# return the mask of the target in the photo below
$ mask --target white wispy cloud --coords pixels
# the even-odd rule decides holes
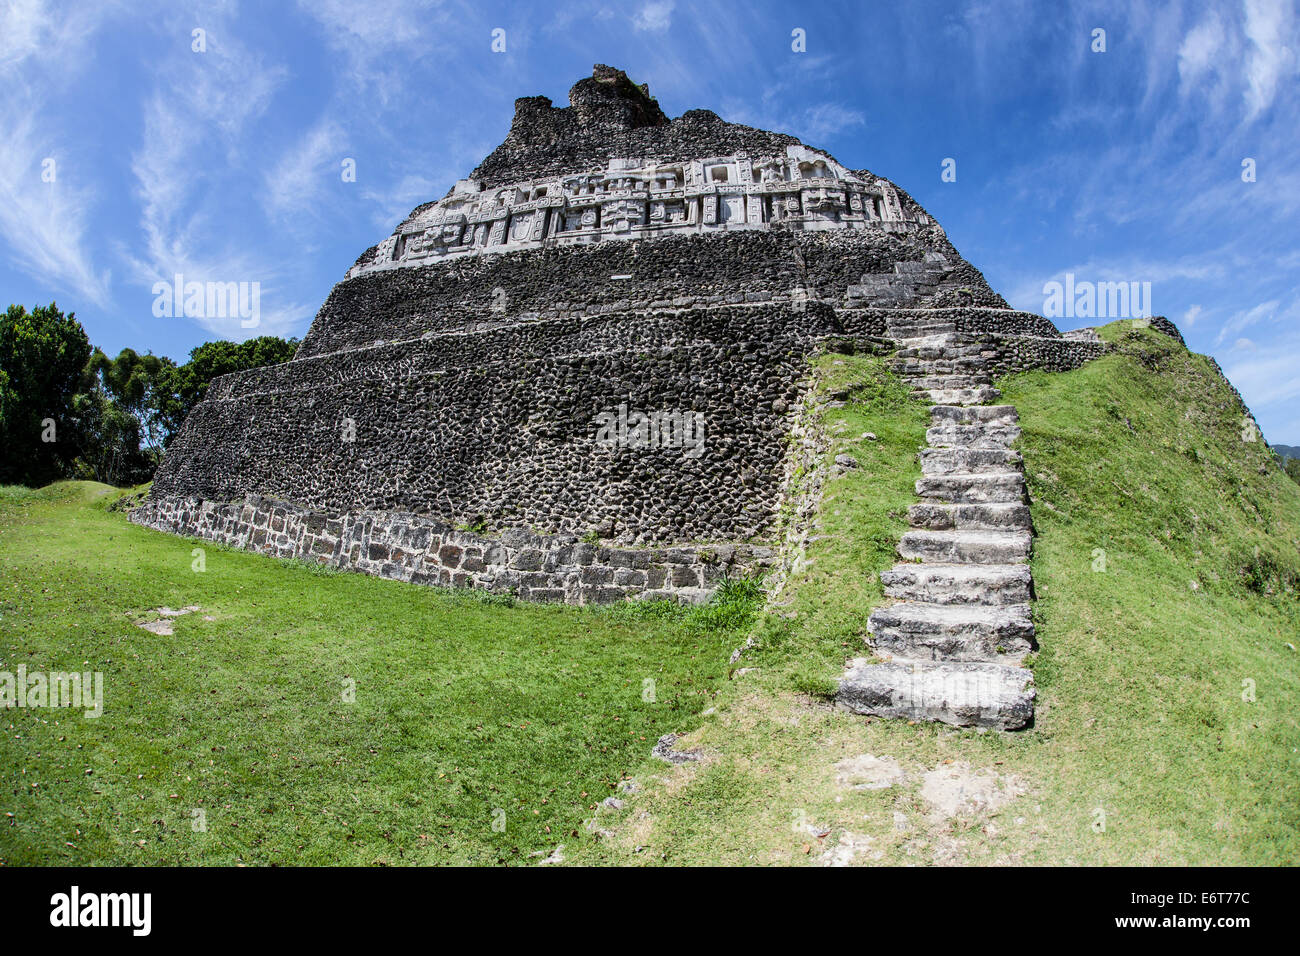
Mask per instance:
[[[1192,282],[1198,283],[1217,282],[1232,273],[1231,263],[1217,253],[1207,255],[1158,259],[1116,256],[1112,258],[1084,260],[1052,272],[1037,275],[1021,274],[1014,279],[1006,298],[1013,307],[1027,311],[1041,312],[1044,304],[1044,285],[1052,281],[1063,282],[1066,274],[1074,275],[1076,282],[1149,282],[1152,286],[1153,312],[1161,314],[1162,286]]]
[[[1217,13],[1212,11],[1195,27],[1184,36],[1178,52],[1178,68],[1181,81],[1186,85],[1193,84],[1208,71],[1216,68],[1220,61],[1219,55],[1225,43],[1225,28]]]
[[[344,56],[349,87],[385,107],[395,98],[404,85],[404,72],[411,58],[421,55],[441,55],[446,49],[446,41],[442,39],[446,27],[455,24],[464,11],[445,0],[368,0],[363,5],[346,0],[299,0],[300,11],[318,23],[330,48]]]
[[[746,100],[730,97],[723,100],[719,111],[724,119],[740,124],[794,135],[813,146],[851,129],[866,125],[866,114],[862,111],[834,101],[802,103],[785,95],[782,87],[774,85],[765,89],[757,99]]]
[[[1252,408],[1258,416],[1261,412],[1274,411],[1280,419],[1284,416],[1293,420],[1295,404],[1300,400],[1300,377],[1295,374],[1295,354],[1300,348],[1300,340],[1293,338],[1287,342],[1288,347],[1283,349],[1276,346],[1263,350],[1245,349],[1231,356],[1224,363],[1224,372],[1243,395],[1249,395]],[[1284,443],[1294,443],[1295,431],[1285,431],[1273,438]]]
[[[381,189],[367,187],[362,190],[362,198],[374,205],[373,221],[376,228],[390,232],[418,205],[439,197],[445,190],[445,183],[426,175],[406,174],[395,184],[389,184]]]
[[[0,85],[5,91],[0,104],[0,222],[0,233],[15,265],[52,288],[65,288],[102,307],[109,299],[111,271],[96,264],[87,242],[90,220],[97,199],[91,157],[78,145],[76,131],[59,125],[56,112],[48,108],[50,98],[89,64],[88,45],[105,18],[117,10],[114,3],[87,9],[53,10],[39,0],[12,0],[0,10]]]
[[[330,178],[337,180],[341,175],[344,156],[342,149],[343,133],[338,124],[331,119],[324,119],[311,128],[281,156],[278,162],[266,173],[264,183],[264,196],[268,211],[274,217],[281,219],[311,217],[316,201]]]
[[[633,18],[633,25],[638,31],[653,32],[665,32],[671,25],[673,12],[675,8],[675,0],[651,0],[640,7]]]
[[[1257,325],[1262,322],[1271,323],[1277,319],[1280,300],[1271,300],[1259,304],[1249,309],[1238,311],[1227,320],[1220,329],[1215,341],[1216,346],[1221,344],[1232,336],[1236,336],[1247,328]]]
[[[111,274],[109,270],[96,268],[86,247],[88,221],[95,202],[95,190],[79,182],[77,166],[64,158],[69,155],[37,133],[30,121],[6,115],[0,121],[5,147],[0,152],[0,232],[8,246],[11,261],[28,273],[55,288],[66,288],[100,306],[108,302]],[[48,169],[54,175],[54,182],[44,182],[41,174]]]
[[[205,316],[192,319],[205,329],[229,339],[290,332],[312,312],[310,306],[282,297],[288,284],[278,269],[283,258],[270,257],[247,241],[248,228],[233,230],[222,225],[249,215],[243,207],[232,209],[228,190],[239,188],[258,175],[256,148],[250,145],[250,129],[265,113],[288,71],[247,47],[224,15],[212,13],[205,17],[207,52],[177,51],[158,64],[154,88],[143,104],[143,139],[130,161],[141,209],[142,247],[134,244],[124,255],[134,271],[141,301],[153,302],[152,284],[183,274],[188,282],[257,282],[261,291],[261,322],[255,329],[244,329],[238,316]],[[288,190],[301,187],[301,164],[289,159],[286,165]]]
[[[41,69],[53,65],[42,77],[48,80],[68,79],[84,62],[84,58],[67,60],[62,57],[82,55],[86,44],[108,17],[119,12],[120,4],[112,0],[101,3],[81,5],[60,5],[56,10],[43,0],[8,0],[0,9],[0,72],[27,63],[28,69]]]
[[[1245,62],[1247,118],[1253,118],[1266,110],[1272,105],[1279,83],[1283,78],[1295,75],[1297,68],[1296,31],[1293,5],[1285,0],[1244,0],[1245,19],[1244,32],[1251,45]]]

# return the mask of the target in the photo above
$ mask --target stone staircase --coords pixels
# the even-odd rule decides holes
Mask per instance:
[[[877,659],[853,659],[840,684],[836,703],[856,713],[1013,730],[1032,721],[1035,690],[1022,658],[1035,647],[1030,604],[1034,588],[1028,563],[1032,535],[1020,454],[1010,448],[1020,434],[1015,407],[991,404],[999,397],[987,368],[992,355],[976,337],[957,332],[954,322],[920,313],[900,313],[889,322],[888,335],[898,345],[895,366],[917,392],[933,401],[926,447],[920,454],[923,477],[915,485],[920,501],[909,508],[909,529],[897,548],[902,562],[881,575],[887,595],[899,602],[875,609],[867,624]]]

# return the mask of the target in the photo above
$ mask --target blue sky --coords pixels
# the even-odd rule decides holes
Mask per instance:
[[[1246,398],[1270,441],[1300,445],[1300,168],[1300,15],[1293,0],[1072,4],[1053,2],[690,3],[686,0],[500,4],[488,2],[118,3],[108,0],[67,4],[0,0],[0,297],[29,306],[54,300],[77,313],[94,342],[112,354],[125,345],[183,359],[190,348],[211,338],[303,334],[329,290],[361,251],[384,236],[414,205],[440,196],[505,137],[517,96],[546,94],[562,106],[570,85],[603,61],[646,83],[670,116],[705,107],[730,120],[794,134],[852,167],[866,167],[899,183],[940,220],[957,247],[1015,307],[1042,312],[1044,283],[1073,272],[1080,281],[1151,281],[1154,312],[1174,318],[1195,350],[1214,355]],[[179,272],[197,279],[261,283],[261,325],[245,330],[239,321],[154,317],[152,284]],[[806,30],[806,53],[791,51],[793,29]],[[940,180],[945,158],[956,159],[956,182]],[[1242,182],[1242,161],[1255,160],[1256,181]],[[356,160],[356,182],[341,177],[345,158]],[[505,30],[505,53],[490,49],[496,28]],[[1106,52],[1091,49],[1098,28],[1106,31]],[[206,51],[194,52],[194,29],[204,30]]]

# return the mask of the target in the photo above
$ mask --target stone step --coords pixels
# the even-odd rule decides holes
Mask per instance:
[[[914,346],[899,349],[890,359],[897,366],[921,366],[934,364],[951,363],[962,365],[969,365],[973,364],[983,366],[989,364],[990,357],[984,353],[979,345],[958,345],[944,344],[940,345]]]
[[[1028,565],[929,564],[901,563],[880,575],[886,594],[897,599],[939,604],[1007,605],[1028,603],[1032,596],[1032,576]]]
[[[945,422],[927,429],[926,438],[928,445],[935,447],[1007,448],[1020,438],[1021,430],[1017,425],[1005,424],[993,422],[964,425]]]
[[[1018,413],[1014,405],[988,405],[974,406],[952,405],[935,405],[930,408],[931,420],[936,425],[947,422],[952,424],[999,423],[1013,424],[1018,423]]]
[[[912,527],[936,530],[1031,530],[1030,510],[1024,503],[921,503],[909,506],[908,518]]]
[[[938,332],[929,334],[905,336],[888,336],[901,344],[898,349],[899,353],[912,349],[939,349],[957,346],[963,346],[978,343],[978,339],[973,336],[952,332]]]
[[[893,362],[892,367],[897,374],[910,377],[915,376],[986,374],[989,363],[987,359],[979,356],[925,359],[905,359]]]
[[[902,334],[886,332],[886,338],[894,343],[896,350],[931,347],[941,348],[953,344],[954,335],[951,331],[940,328],[927,328],[914,331],[907,334]]]
[[[995,606],[936,604],[909,601],[875,609],[867,620],[871,643],[878,654],[915,660],[940,660],[1004,662],[1018,659],[1033,649],[1034,628],[1028,604],[999,605]]]
[[[990,385],[985,385],[972,388],[940,388],[918,389],[916,393],[923,397],[928,398],[932,403],[946,405],[960,405],[975,406],[995,401],[1001,395],[1000,390]]]
[[[987,360],[992,357],[991,353],[986,354],[984,347],[978,343],[962,344],[946,342],[899,348],[893,357],[901,361],[920,360],[924,361],[958,359],[980,357]]]
[[[905,532],[901,538],[897,549],[900,558],[928,563],[1007,564],[1023,563],[1028,560],[1031,548],[1031,534],[1027,531],[981,531],[913,529]]]
[[[922,478],[916,482],[915,489],[918,496],[924,499],[934,499],[954,503],[1018,502],[1024,500],[1025,488],[1023,475],[1017,471],[964,474],[958,473]]]
[[[852,661],[840,683],[836,698],[837,706],[860,714],[889,718],[938,721],[955,726],[1011,730],[1026,726],[1032,719],[1035,694],[1031,672],[1023,668],[991,663],[937,663],[914,661],[874,662],[864,657]]]
[[[924,448],[920,452],[922,474],[926,476],[1004,472],[1020,469],[1022,461],[1021,452],[1000,448],[955,448]]]
[[[925,319],[898,321],[886,321],[886,337],[898,339],[910,339],[930,337],[938,335],[958,335],[954,320],[931,319]]]
[[[966,373],[941,373],[939,374],[926,374],[907,376],[908,384],[917,389],[942,389],[973,388],[978,386],[990,384],[991,380],[990,376],[986,374]]]

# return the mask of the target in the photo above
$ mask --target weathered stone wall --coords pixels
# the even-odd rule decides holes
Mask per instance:
[[[466,331],[543,318],[769,301],[788,301],[799,295],[836,304],[922,307],[934,304],[1006,307],[978,272],[958,257],[936,226],[904,236],[872,231],[846,233],[740,232],[513,252],[360,275],[335,286],[300,347],[299,358],[445,331]],[[877,275],[887,280],[872,287]]]
[[[1008,335],[990,334],[980,338],[990,346],[993,353],[989,360],[988,371],[996,376],[1036,369],[1051,371],[1069,371],[1105,354],[1110,348],[1104,343],[1026,335]]]
[[[332,514],[314,511],[288,502],[254,496],[237,502],[216,502],[195,498],[149,499],[131,518],[142,525],[283,558],[303,558],[339,568],[420,584],[510,592],[525,600],[592,604],[635,598],[662,598],[697,604],[722,578],[743,576],[766,567],[773,559],[771,548],[726,544],[661,548],[632,548],[582,541],[571,535],[546,536],[515,529],[497,537],[471,532],[423,516],[405,513],[356,511]]]
[[[991,333],[1007,335],[1058,338],[1061,334],[1055,325],[1048,319],[1037,314],[1013,310],[979,310],[960,309],[951,312],[958,332],[973,333]]]
[[[1173,322],[1166,317],[1162,316],[1154,316],[1149,319],[1151,327],[1160,332],[1173,338],[1186,348],[1186,344],[1181,333]]]
[[[923,310],[927,321],[938,323],[951,321],[959,332],[978,334],[989,332],[1010,335],[1028,335],[1057,337],[1059,333],[1050,321],[1036,314],[995,307],[967,306],[937,306]],[[902,322],[916,317],[917,309],[871,308],[856,307],[836,310],[840,328],[844,334],[877,337],[886,336],[891,319]]]
[[[526,322],[470,333],[447,333],[311,357],[218,379],[171,446],[146,503],[132,519],[152,527],[420,583],[512,590],[530,599],[587,602],[645,595],[697,600],[724,574],[742,574],[767,565],[772,552],[743,542],[767,539],[780,499],[797,404],[803,399],[809,354],[823,347],[875,347],[897,321],[915,320],[921,310],[842,309],[812,302],[597,314]],[[974,328],[1001,327],[1021,334],[984,333],[997,374],[1033,367],[1069,369],[1105,351],[1102,344],[1022,334],[1052,326],[1038,316],[1001,309],[925,309],[926,320],[949,320]],[[698,457],[681,447],[609,448],[599,443],[596,416],[619,409],[700,413],[705,429]]]
[[[774,306],[724,307],[640,320],[565,320],[466,336],[452,335],[298,361],[218,380],[174,441],[153,484],[152,496],[231,501],[258,494],[294,501],[317,511],[373,510],[422,513],[453,524],[601,535],[627,541],[743,540],[765,533],[777,494],[788,419],[806,371],[805,356],[822,336],[835,331],[834,312],[813,302],[799,311]],[[677,448],[602,447],[595,418],[624,404],[630,412],[678,411],[701,415],[704,433],[698,456]]]

